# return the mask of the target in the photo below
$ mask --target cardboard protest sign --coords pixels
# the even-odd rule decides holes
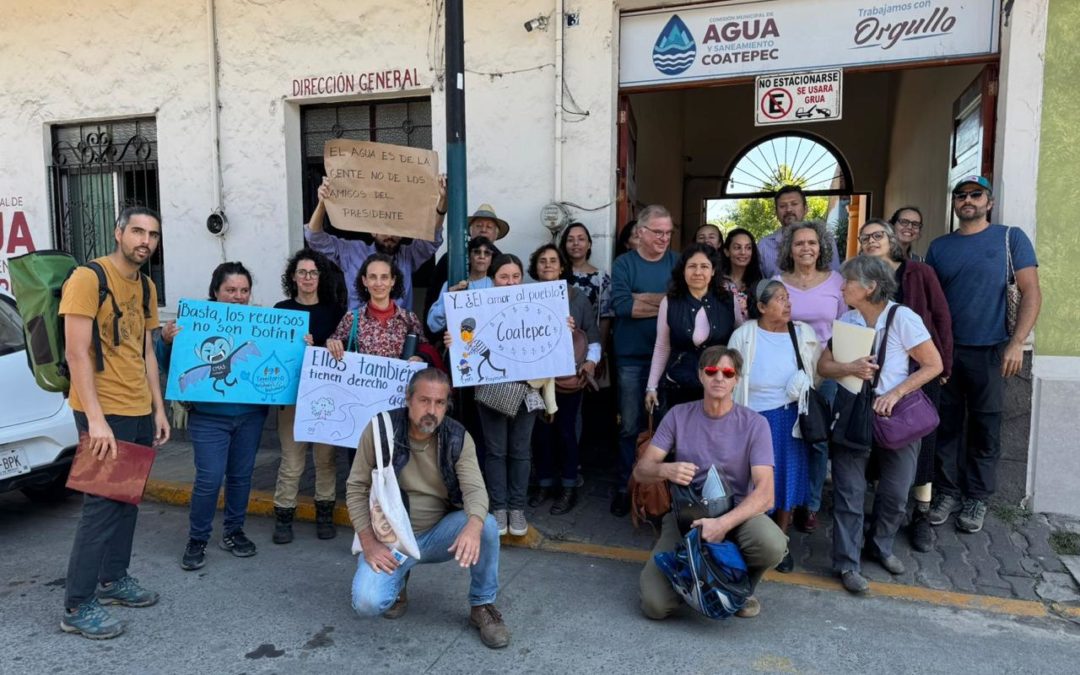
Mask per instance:
[[[172,346],[166,398],[179,401],[266,404],[291,404],[295,402],[300,369],[305,347],[303,338],[309,331],[309,314],[305,312],[198,300],[182,299],[178,303],[177,324],[182,330],[175,336]]]
[[[575,371],[572,335],[567,323],[569,310],[566,281],[555,281],[514,286],[452,292],[446,294],[447,329],[453,337],[449,352],[454,386],[466,386],[572,375]]]
[[[403,406],[407,384],[414,373],[426,367],[424,363],[346,352],[341,362],[333,359],[325,348],[310,347],[305,351],[298,389],[294,427],[294,438],[298,441],[310,441],[354,448],[358,446],[361,433],[373,416],[379,412]]]
[[[324,145],[324,165],[329,180],[330,197],[323,202],[334,228],[353,231],[387,234],[433,241],[435,237],[436,211],[439,195],[437,180],[438,160],[435,151],[380,143],[333,138]]]

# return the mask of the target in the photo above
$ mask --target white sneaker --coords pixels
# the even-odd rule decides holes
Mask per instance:
[[[528,531],[528,525],[526,521],[525,515],[523,510],[509,510],[509,533],[514,536],[524,536]]]
[[[493,514],[498,528],[498,534],[501,536],[507,534],[508,529],[507,524],[507,511],[504,509],[494,510]]]

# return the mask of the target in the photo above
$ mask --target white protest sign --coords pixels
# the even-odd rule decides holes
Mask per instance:
[[[305,352],[298,388],[293,437],[298,441],[309,441],[353,448],[357,447],[362,432],[372,417],[379,412],[403,406],[407,384],[414,373],[425,368],[426,364],[351,352],[346,352],[341,362],[333,359],[324,347],[308,347]]]
[[[756,101],[755,108],[755,126],[840,120],[842,116],[842,69],[757,76],[755,80]]]
[[[449,354],[454,386],[468,386],[572,375],[575,371],[572,335],[567,323],[569,312],[567,288],[565,280],[530,284],[446,293],[447,330],[452,337]]]

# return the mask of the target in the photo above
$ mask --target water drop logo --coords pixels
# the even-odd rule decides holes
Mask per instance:
[[[696,55],[696,45],[687,26],[677,14],[672,16],[659,35],[653,50],[653,62],[658,71],[669,76],[681,74],[690,68]]]
[[[274,351],[263,363],[257,366],[251,374],[251,383],[254,389],[263,395],[270,396],[278,394],[285,390],[289,384],[290,376],[284,365]]]

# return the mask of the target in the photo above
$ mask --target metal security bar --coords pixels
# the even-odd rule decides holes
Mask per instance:
[[[115,223],[120,211],[129,206],[145,206],[160,211],[155,120],[151,118],[134,119],[52,126],[51,165],[49,171],[54,239],[58,248],[71,253],[80,263],[113,252]],[[144,269],[157,285],[158,305],[166,304],[163,251],[160,245]]]

